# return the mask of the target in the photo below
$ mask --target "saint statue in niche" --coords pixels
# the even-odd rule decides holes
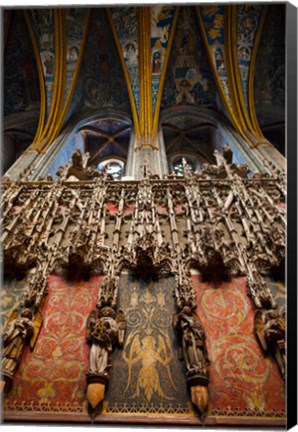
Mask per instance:
[[[188,377],[197,374],[207,377],[208,372],[207,371],[206,366],[210,364],[207,354],[207,350],[205,340],[206,336],[203,327],[197,314],[193,312],[189,306],[184,306],[180,313],[174,315],[173,321],[173,325],[179,336],[177,340],[182,342],[182,346],[183,358],[184,358]],[[180,348],[180,358],[182,358]]]
[[[116,313],[112,307],[106,306],[102,308],[99,305],[95,311],[95,309],[90,312],[87,323],[87,341],[91,346],[89,360],[89,369],[86,375],[92,379],[97,377],[99,381],[107,382],[109,369],[111,369],[110,356],[115,346],[117,340],[120,347],[122,346],[123,342],[125,327],[125,314],[120,310],[116,321]]]
[[[37,313],[34,318],[30,309],[26,308],[20,313],[16,310],[13,311],[8,321],[4,331],[3,338],[2,365],[2,372],[5,380],[10,384],[14,373],[18,367],[20,363],[24,346],[28,343],[33,350],[42,322],[42,317],[40,312]]]
[[[112,351],[117,332],[117,324],[114,318],[115,318],[116,313],[109,310],[105,310],[102,314],[102,317],[94,320],[90,319],[89,324],[90,334],[89,338],[91,343],[92,343],[90,352],[89,365],[89,374],[103,375],[107,375],[108,363],[108,356]]]

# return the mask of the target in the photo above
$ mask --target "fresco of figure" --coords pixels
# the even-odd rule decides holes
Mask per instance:
[[[159,51],[155,51],[153,55],[152,69],[152,73],[155,74],[157,74],[161,72],[161,53]]]

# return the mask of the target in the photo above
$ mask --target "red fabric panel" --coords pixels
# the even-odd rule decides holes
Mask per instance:
[[[48,292],[42,312],[43,316],[43,324],[34,350],[31,354],[29,347],[25,347],[21,364],[15,376],[13,387],[5,399],[5,406],[10,410],[12,406],[21,405],[33,405],[38,412],[45,404],[50,410],[63,411],[65,406],[82,406],[85,402],[86,381],[85,376],[88,366],[89,347],[86,343],[86,322],[89,312],[95,307],[99,290],[102,280],[102,276],[94,277],[88,281],[71,282],[64,280],[60,277],[52,275],[49,279]]]
[[[265,357],[255,337],[253,329],[253,322],[254,314],[251,302],[247,295],[245,278],[235,278],[230,282],[223,282],[216,284],[202,283],[198,275],[192,275],[192,283],[196,293],[198,307],[197,311],[202,321],[206,333],[209,358],[211,362],[210,371],[209,395],[212,412],[218,411],[218,414],[235,414],[238,410],[240,414],[248,410],[265,413],[283,413],[285,406],[284,382],[274,361],[270,357]]]

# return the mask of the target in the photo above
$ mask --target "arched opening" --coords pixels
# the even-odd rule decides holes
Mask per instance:
[[[165,148],[165,152],[167,157],[168,167],[170,173],[174,173],[179,176],[183,176],[183,165],[182,160],[184,158],[192,172],[200,171],[205,163],[213,163],[214,159],[213,152],[215,148],[214,132],[216,131],[216,124],[198,113],[191,112],[188,108],[181,108],[175,113],[165,112],[162,119],[161,126],[163,134]]]
[[[116,180],[121,180],[121,179],[123,175],[125,166],[124,161],[116,158],[109,158],[105,160],[104,160],[99,163],[97,167],[100,172],[104,171],[104,170]]]

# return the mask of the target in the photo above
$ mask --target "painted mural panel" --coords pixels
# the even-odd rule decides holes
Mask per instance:
[[[85,406],[85,390],[86,382],[85,377],[88,367],[89,348],[86,342],[86,321],[89,313],[96,305],[99,288],[102,280],[102,276],[94,277],[88,281],[78,281],[70,282],[52,274],[49,279],[48,293],[42,311],[44,321],[33,353],[27,348],[24,352],[22,362],[16,374],[14,381],[14,386],[6,398],[3,409],[8,412],[17,410],[21,412],[82,412]]]
[[[237,28],[238,26],[237,35],[237,41],[238,61],[244,97],[245,97],[246,105],[248,108],[248,85],[249,69],[251,58],[252,51],[258,26],[259,21],[262,10],[262,5],[252,4],[237,5]]]
[[[71,108],[71,112],[87,108],[94,108],[113,107],[122,110],[129,110],[129,101],[127,89],[118,53],[106,14],[104,9],[93,9],[90,27],[84,58]]]
[[[215,99],[216,89],[201,37],[199,33],[198,26],[193,8],[185,7],[181,11],[179,16],[169,63],[163,92],[162,103],[163,108],[180,104],[187,105],[197,105],[212,108],[216,108],[216,101]]]
[[[33,30],[35,34],[43,69],[46,91],[46,115],[49,115],[50,106],[53,92],[54,74],[55,43],[54,38],[54,15],[52,9],[35,9],[29,11]]]
[[[5,52],[4,85],[4,116],[26,111],[39,109],[40,101],[39,82],[35,58],[30,37],[22,11],[12,11],[11,27],[7,45]],[[37,124],[34,125],[36,130]]]
[[[212,413],[219,415],[263,416],[276,418],[285,416],[285,395],[284,382],[275,363],[271,358],[265,357],[255,338],[253,330],[253,323],[254,315],[250,301],[247,296],[245,278],[234,278],[231,282],[203,283],[197,275],[192,275],[192,283],[196,293],[198,306],[197,311],[202,321],[206,333],[209,358],[211,362],[210,372],[209,396]]]
[[[20,300],[22,299],[22,294],[24,289],[26,285],[26,279],[20,276],[20,278],[5,276],[2,283],[0,293],[1,304],[0,311],[1,320],[0,324],[1,326],[1,334],[3,334],[2,328],[3,329],[13,310],[18,308]]]
[[[154,112],[161,74],[163,67],[166,52],[168,44],[171,27],[176,7],[172,6],[168,6],[156,5],[151,7],[151,53],[152,75],[152,98],[153,112]]]
[[[116,350],[113,355],[113,367],[115,372],[111,377],[104,407],[105,413],[119,413],[124,414],[129,412],[150,414],[186,414],[191,412],[184,373],[184,364],[178,359],[175,336],[172,325],[172,317],[175,310],[173,292],[174,277],[170,277],[148,282],[141,279],[135,279],[128,275],[122,275],[120,280],[119,295],[119,304],[126,314],[127,324],[125,343],[122,351]]]
[[[257,120],[266,139],[268,139],[281,154],[285,155],[285,53],[285,9],[286,5],[282,4],[278,5],[269,4],[267,13],[255,62],[252,66],[254,70],[254,97],[255,109]]]
[[[256,110],[258,120],[261,127],[267,123],[274,123],[280,121],[284,121],[285,93],[285,5],[270,5],[267,14],[265,21],[259,48],[257,54],[255,69],[254,89]],[[271,120],[266,118],[271,116]]]
[[[113,20],[120,43],[123,55],[129,74],[137,110],[139,110],[139,84],[138,61],[138,38],[137,7],[117,7],[115,10],[111,9]]]
[[[228,85],[228,80],[227,75],[225,54],[224,47],[224,14],[225,6],[209,5],[207,6],[200,6],[199,9],[202,19],[205,32],[208,42],[211,53],[213,64],[217,72],[220,79],[220,83],[227,102],[231,108],[231,103]]]
[[[280,308],[284,308],[285,310],[286,302],[286,289],[284,281],[283,281],[278,278],[275,279],[271,277],[272,278],[267,277],[267,282],[270,288],[270,290],[275,301],[279,309]]]
[[[85,29],[87,18],[87,9],[83,8],[72,8],[65,11],[66,30],[67,36],[66,75],[66,81],[65,102],[69,93],[70,87],[72,83],[74,76],[80,53],[82,41]]]

